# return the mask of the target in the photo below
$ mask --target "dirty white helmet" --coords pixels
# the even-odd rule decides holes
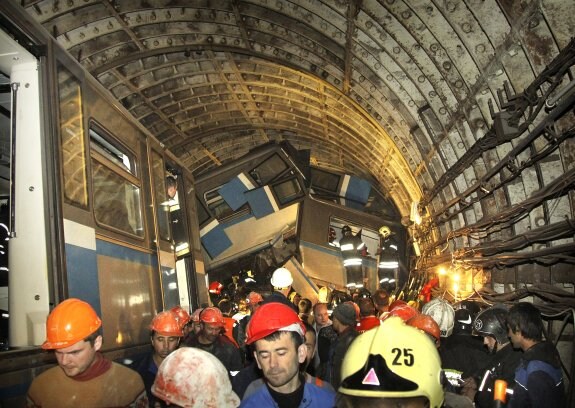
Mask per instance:
[[[281,288],[286,288],[290,286],[293,282],[293,278],[290,271],[283,267],[277,269],[274,271],[271,279],[271,283],[274,287]]]
[[[453,308],[445,299],[439,298],[435,298],[423,306],[422,311],[423,314],[429,315],[436,321],[440,328],[440,333],[441,337],[447,337],[452,334],[454,325],[454,318],[455,312]]]
[[[151,390],[154,395],[163,401],[183,407],[192,408],[217,407],[226,408],[234,408],[239,406],[241,399],[233,392],[227,371],[218,358],[207,352],[197,348],[189,347],[183,347],[168,355],[159,367],[154,383]]]

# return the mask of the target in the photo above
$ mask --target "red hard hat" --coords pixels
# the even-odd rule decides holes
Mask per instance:
[[[87,303],[75,298],[70,298],[60,303],[49,315],[46,324],[47,340],[40,346],[44,349],[59,349],[68,347],[82,340],[99,329],[102,323],[93,308]]]
[[[209,286],[209,293],[220,295],[222,290],[224,287],[220,282],[216,281],[212,282],[211,282]]]
[[[191,321],[195,323],[199,323],[200,321],[200,315],[204,308],[199,308],[195,310],[194,311],[191,316]]]
[[[221,312],[218,308],[214,307],[206,307],[200,314],[200,321],[208,324],[215,325],[224,326],[224,321],[223,316]]]
[[[436,321],[432,317],[428,315],[423,314],[419,314],[407,320],[407,325],[417,328],[421,330],[435,338],[437,345],[440,341],[440,328]]]
[[[407,302],[406,302],[402,300],[398,299],[399,300],[394,300],[393,302],[389,304],[388,311],[390,312],[396,307],[403,305],[407,305]]]
[[[406,304],[400,304],[393,308],[393,310],[390,309],[390,310],[386,318],[393,316],[397,316],[399,317],[406,322],[413,317],[419,314],[419,312],[414,308]]]
[[[179,337],[183,337],[182,327],[180,322],[177,316],[174,312],[170,311],[164,311],[157,314],[153,319],[150,326],[150,329],[163,336]]]
[[[180,306],[176,306],[169,310],[174,313],[177,317],[182,328],[191,321],[191,317],[187,311],[185,310]]]
[[[305,335],[306,329],[298,315],[292,308],[284,304],[276,302],[270,302],[259,307],[249,321],[247,328],[247,337],[246,344],[251,344],[277,331],[294,331],[298,333],[303,337]]]

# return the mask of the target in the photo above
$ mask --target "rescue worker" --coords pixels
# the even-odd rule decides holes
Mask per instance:
[[[459,309],[455,311],[455,322],[452,335],[443,339],[440,349],[440,354],[442,362],[442,367],[451,386],[450,389],[457,392],[461,386],[461,380],[478,371],[485,363],[489,356],[480,337],[472,335],[473,322],[474,318],[469,309]]]
[[[224,333],[233,344],[237,347],[239,347],[234,337],[233,333],[234,329],[238,322],[230,316],[233,312],[233,307],[232,302],[228,299],[222,299],[218,304],[218,308],[222,313],[224,324]]]
[[[280,303],[272,302],[261,306],[254,314],[248,327],[247,338],[247,344],[254,344],[254,356],[258,365],[262,369],[266,385],[261,387],[251,395],[243,399],[240,406],[248,408],[253,407],[261,408],[267,407],[293,408],[297,407],[318,408],[333,408],[335,393],[312,383],[307,383],[299,368],[306,358],[306,347],[304,343],[305,328],[295,311],[288,306]]]
[[[46,324],[47,340],[41,345],[44,350],[54,350],[58,365],[45,371],[33,380],[27,395],[27,407],[57,408],[74,407],[144,407],[148,405],[144,384],[138,373],[122,365],[106,359],[100,352],[103,342],[100,330],[102,323],[94,310],[88,303],[74,297],[61,302],[49,315]]]
[[[198,308],[192,313],[191,318],[190,330],[189,331],[185,336],[186,337],[199,332],[201,330],[200,321],[200,315],[204,308],[200,307],[201,308]]]
[[[514,348],[522,350],[523,354],[519,365],[515,373],[514,393],[509,400],[508,407],[554,407],[561,408],[566,406],[564,387],[560,357],[554,345],[548,341],[543,341],[543,322],[539,311],[532,303],[520,302],[511,307],[506,321],[510,340]]]
[[[361,230],[357,235],[353,235],[351,227],[344,225],[341,230],[342,232],[342,237],[339,242],[339,246],[342,254],[344,267],[346,271],[347,282],[346,287],[352,292],[357,288],[363,287],[364,276],[363,275],[363,263],[362,256],[366,247],[364,242],[361,239]]]
[[[223,334],[224,322],[221,311],[215,307],[207,307],[200,313],[200,331],[186,338],[184,346],[194,347],[199,348],[212,354],[218,358],[226,368],[231,376],[235,375],[243,366],[241,355],[238,348]]]
[[[317,376],[332,384],[335,389],[339,387],[341,380],[340,374],[341,370],[341,366],[346,352],[352,342],[358,334],[355,329],[356,325],[356,310],[350,301],[338,305],[333,311],[332,316],[332,326],[337,334],[337,338],[331,346],[327,363],[325,367],[321,366]]]
[[[490,408],[493,404],[493,393],[495,380],[500,379],[506,381],[508,385],[513,383],[515,372],[521,357],[521,351],[514,350],[509,341],[506,325],[506,320],[508,312],[504,306],[494,306],[480,313],[475,319],[473,333],[482,336],[491,356],[486,365],[464,380],[461,393],[474,400],[477,408]]]
[[[373,293],[372,298],[377,311],[377,317],[381,318],[384,313],[388,311],[389,307],[389,293],[384,289],[378,289]]]
[[[380,325],[380,319],[376,315],[376,309],[374,304],[371,298],[361,298],[358,300],[358,304],[360,312],[360,319],[359,323],[355,329],[360,333],[369,330],[376,327]]]
[[[301,320],[311,325],[313,322],[313,317],[311,316],[312,308],[312,303],[310,299],[306,298],[301,298],[301,299],[298,304],[298,309],[299,313],[298,313]]]
[[[272,302],[277,302],[282,303],[292,308],[297,313],[298,311],[297,306],[292,303],[287,297],[291,290],[291,286],[293,282],[293,278],[290,271],[285,268],[277,268],[273,273],[270,282],[274,288],[274,292],[263,300],[263,305]]]
[[[330,391],[335,392],[332,385],[314,376],[309,371],[311,361],[312,362],[315,352],[316,332],[310,324],[302,321],[306,330],[305,333],[306,358],[304,362],[300,366],[300,372],[304,375],[306,383],[311,383],[323,388],[324,387]],[[261,387],[264,386],[264,382],[263,378],[259,378],[251,383],[246,390],[243,399],[248,397]]]
[[[154,407],[155,399],[151,391],[152,386],[160,365],[166,357],[177,349],[183,336],[181,322],[177,317],[175,313],[170,310],[158,313],[153,319],[150,325],[150,338],[152,347],[152,351],[146,354],[141,358],[133,362],[130,367],[139,373],[144,382],[150,407]]]
[[[314,321],[312,325],[315,331],[316,335],[316,342],[313,365],[314,373],[318,373],[317,372],[320,362],[319,342],[320,332],[324,327],[331,326],[332,322],[329,316],[328,312],[327,303],[317,302],[313,307],[313,315]],[[325,342],[328,348],[329,350],[329,342]]]
[[[423,332],[408,326],[398,317],[390,317],[379,326],[360,335],[352,342],[344,359],[341,371],[342,380],[338,392],[336,404],[337,408],[410,407],[422,407],[438,408],[443,405],[444,393],[440,379],[441,365],[436,347]]]
[[[240,398],[233,392],[226,369],[216,357],[205,351],[199,349],[185,347],[177,350],[168,356],[160,366],[154,383],[152,387],[152,393],[159,399],[171,405],[189,408],[235,408],[239,406]]]

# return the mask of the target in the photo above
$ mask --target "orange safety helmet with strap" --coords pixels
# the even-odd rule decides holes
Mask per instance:
[[[178,319],[179,323],[182,328],[186,326],[191,320],[191,317],[189,313],[180,306],[176,306],[169,310],[174,313]]]
[[[246,344],[251,344],[277,331],[293,331],[298,333],[304,338],[306,329],[298,315],[292,308],[284,304],[276,302],[270,302],[259,307],[249,321],[247,328],[247,337]]]
[[[182,337],[183,333],[181,324],[177,316],[174,312],[170,311],[164,311],[157,314],[153,319],[150,326],[150,330],[154,331],[160,335],[170,337]]]
[[[41,347],[44,349],[60,349],[68,347],[84,339],[99,329],[102,323],[93,308],[87,303],[79,299],[71,298],[60,303],[49,315],[46,324],[47,338]]]

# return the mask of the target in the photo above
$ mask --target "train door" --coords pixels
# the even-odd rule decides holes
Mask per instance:
[[[153,190],[156,221],[155,241],[159,255],[162,290],[165,310],[179,305],[186,309],[197,305],[195,300],[197,296],[194,263],[189,259],[192,255],[192,244],[190,240],[190,225],[186,208],[185,194],[183,193],[186,180],[180,168],[172,162],[168,163],[161,149],[152,142],[150,142],[149,156]]]

